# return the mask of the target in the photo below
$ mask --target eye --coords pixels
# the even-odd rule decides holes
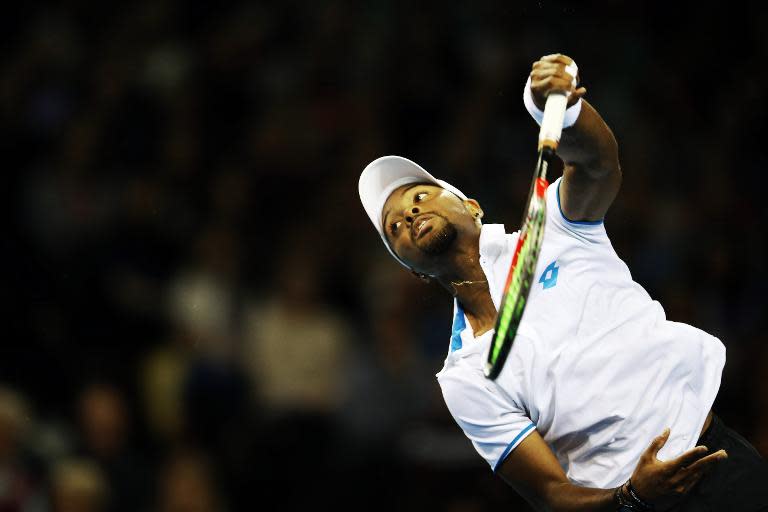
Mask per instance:
[[[390,231],[392,235],[396,235],[398,230],[401,223],[401,221],[398,221],[391,224],[390,225]]]
[[[422,201],[428,194],[429,193],[424,192],[420,192],[415,195],[414,202],[418,203]]]

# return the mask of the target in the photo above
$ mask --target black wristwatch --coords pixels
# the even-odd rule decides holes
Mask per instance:
[[[631,478],[623,485],[615,489],[613,498],[619,512],[650,512],[654,511],[653,505],[645,501],[639,497],[636,491],[631,484]]]

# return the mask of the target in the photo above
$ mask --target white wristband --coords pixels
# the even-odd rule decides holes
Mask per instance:
[[[545,113],[537,107],[533,100],[531,88],[531,79],[529,74],[525,87],[523,98],[525,106],[528,111],[537,123],[541,125]],[[574,125],[580,114],[582,105],[581,97],[577,102],[566,110],[563,125],[563,129],[568,128]],[[576,80],[577,68],[574,62],[574,64],[565,68],[574,77],[573,81],[574,89],[576,86]],[[568,96],[571,96],[569,91]]]

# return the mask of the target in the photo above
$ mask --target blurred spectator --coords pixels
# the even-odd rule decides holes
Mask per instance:
[[[371,339],[354,347],[354,352],[346,371],[350,380],[344,395],[343,415],[349,441],[359,443],[357,457],[374,457],[376,449],[386,451],[385,456],[391,456],[403,432],[426,417],[431,399],[436,398],[432,392],[438,391],[434,375],[437,369],[428,367],[424,355],[427,350],[427,340],[416,335],[412,326],[420,324],[416,317],[421,315],[410,306],[409,296],[423,296],[428,286],[383,258],[376,258],[368,271],[366,287],[370,292],[366,296],[366,305],[372,317],[384,321],[376,321],[370,328]],[[442,343],[446,336],[438,336]]]
[[[140,511],[148,496],[149,476],[145,465],[131,441],[131,420],[124,395],[113,385],[102,383],[96,383],[85,386],[78,399],[78,419],[82,454],[93,459],[100,469],[110,488],[108,507],[110,511]]]
[[[158,512],[222,512],[226,510],[218,493],[216,484],[214,480],[212,468],[204,458],[197,454],[189,452],[182,452],[174,455],[168,460],[160,474],[158,486],[159,493],[157,505],[155,509]]]
[[[303,414],[331,415],[336,413],[341,402],[351,331],[349,323],[323,299],[321,262],[306,238],[298,231],[294,243],[275,256],[279,266],[274,277],[270,292],[262,299],[249,304],[244,317],[245,321],[243,359],[259,402],[273,416],[296,413]]]
[[[85,388],[80,396],[79,413],[84,445],[86,451],[99,460],[110,461],[119,457],[126,447],[126,436],[128,428],[126,404],[122,395],[114,388],[108,385],[96,384]]]
[[[313,479],[305,484],[280,476],[292,473],[298,461],[308,457],[307,449],[311,449],[311,465],[314,471],[331,473],[338,470],[349,448],[339,429],[340,409],[348,382],[349,349],[353,332],[349,321],[324,299],[322,254],[312,247],[312,234],[296,230],[274,258],[278,268],[272,277],[269,293],[247,304],[244,316],[243,353],[242,357],[261,418],[260,428],[254,432],[257,464],[250,470],[274,500],[286,494],[294,506],[309,506],[318,497],[329,493],[322,481]]]
[[[23,448],[23,443],[30,426],[30,419],[28,409],[23,398],[17,393],[5,387],[0,387],[0,509],[4,512],[34,512],[43,510],[44,502],[39,481],[35,476],[24,457]]]
[[[191,261],[179,271],[169,286],[168,305],[170,318],[190,343],[190,351],[202,358],[227,364],[233,361],[237,343],[238,329],[237,318],[238,312],[238,282],[242,257],[238,240],[233,231],[224,225],[212,225],[203,230],[194,243]]]
[[[169,344],[162,346],[151,352],[146,360],[145,390],[156,396],[146,402],[154,406],[151,417],[156,426],[169,432],[179,428],[203,442],[217,444],[223,442],[233,422],[241,422],[241,413],[246,404],[246,388],[242,378],[237,353],[240,344],[242,296],[241,281],[242,251],[234,230],[225,224],[215,223],[203,230],[194,243],[192,257],[169,284],[167,309],[174,328]],[[160,412],[161,403],[169,407],[166,411]]]
[[[96,464],[87,460],[80,460],[74,459],[60,462],[55,467],[51,476],[52,486],[52,512],[105,512],[113,509],[108,508],[109,498],[109,486],[106,479]]]
[[[141,372],[139,377],[145,416],[151,433],[164,443],[173,443],[181,437],[186,427],[183,397],[184,387],[188,378],[192,355],[187,347],[188,343],[182,333],[178,333],[168,344],[159,347],[148,354],[141,368]]]

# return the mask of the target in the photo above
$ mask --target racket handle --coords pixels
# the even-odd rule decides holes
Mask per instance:
[[[562,131],[564,118],[567,105],[567,95],[563,92],[551,92],[547,97],[539,135],[539,151],[544,147],[548,147],[553,150],[557,150]]]

